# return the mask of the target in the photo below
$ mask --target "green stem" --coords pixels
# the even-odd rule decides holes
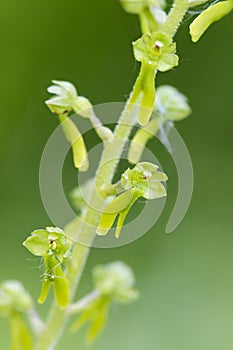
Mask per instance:
[[[84,310],[88,307],[95,301],[100,297],[100,292],[96,290],[93,291],[93,292],[87,295],[83,298],[75,303],[71,305],[70,306],[68,310],[69,315],[74,315],[78,313],[79,313]]]
[[[139,14],[139,17],[141,29],[142,33],[145,34],[150,33],[149,22],[148,24],[147,15],[146,17],[144,10],[143,12]]]
[[[166,22],[162,25],[162,29],[168,36],[173,37],[174,37],[189,7],[189,3],[188,0],[175,0],[167,18]]]

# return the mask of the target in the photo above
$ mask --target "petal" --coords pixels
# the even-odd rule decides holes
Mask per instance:
[[[95,315],[93,319],[90,327],[87,333],[86,340],[88,344],[92,343],[100,333],[103,329],[106,323],[110,306],[110,303],[108,299],[102,298],[103,300],[101,304],[99,304],[98,311],[97,309],[94,315]]]
[[[50,93],[56,95],[62,96],[64,92],[64,91],[61,87],[54,85],[52,86],[51,86],[46,90]]]
[[[138,119],[139,124],[143,126],[148,124],[150,118],[152,114],[155,100],[155,72],[154,68],[147,64],[143,63],[142,64],[141,70],[140,74],[142,75],[141,78],[142,100],[141,98],[140,109]]]
[[[158,63],[157,69],[162,72],[168,71],[169,70],[176,66],[178,66],[179,61],[179,57],[175,54],[171,53],[173,54],[167,53],[169,54],[163,54],[159,60]]]
[[[167,195],[165,187],[158,181],[150,181],[149,184],[147,192],[144,194],[144,198],[149,199],[156,199],[164,197]]]
[[[142,167],[144,171],[150,172],[151,174],[155,172],[157,172],[157,170],[159,167],[158,165],[148,162],[142,162],[138,163],[139,164],[137,165]],[[136,165],[135,169],[136,171],[136,167],[137,167]]]
[[[70,119],[65,116],[60,116],[60,121],[61,121],[65,136],[68,141],[72,146],[74,164],[76,168],[80,168],[80,170],[85,171],[87,170],[89,165],[87,152],[83,137],[82,136],[78,129],[71,119]]]
[[[38,256],[44,256],[48,252],[50,244],[48,238],[43,237],[37,234],[33,234],[27,238],[23,243],[23,244],[33,255]]]
[[[26,350],[32,350],[33,348],[31,335],[26,324],[24,320],[19,313],[13,313],[13,314],[10,319],[11,330],[12,336],[12,340],[11,349],[13,350],[17,350],[21,349]]]
[[[62,308],[64,308],[68,306],[70,298],[69,286],[68,281],[64,274],[60,265],[58,265],[56,269],[56,276],[54,282],[54,288],[55,298],[58,305]]]
[[[107,234],[113,225],[116,218],[118,214],[118,213],[111,214],[107,213],[102,213],[96,232],[99,236],[103,236]]]
[[[111,202],[106,205],[100,219],[98,226],[97,231],[96,231],[98,235],[106,235],[109,231],[113,225],[116,218],[118,214],[122,212],[129,206],[133,199],[134,195],[134,190],[130,190],[125,192],[117,197]]]
[[[222,1],[210,6],[205,10],[191,23],[190,28],[190,34],[193,42],[197,42],[204,33],[209,27],[212,24],[217,21],[221,19],[233,10],[233,2],[231,1]]]
[[[125,209],[131,202],[133,198],[134,192],[134,190],[130,190],[121,194],[117,197],[111,202],[106,205],[104,209],[104,213],[109,214],[115,214],[119,213]]]
[[[149,180],[149,182],[154,181],[152,180],[157,181],[164,181],[164,182],[168,180],[168,178],[166,174],[162,172],[156,171],[158,172],[153,173]]]
[[[37,300],[39,304],[43,304],[46,300],[50,290],[51,286],[51,282],[49,281],[43,281],[42,284],[41,292],[39,298],[38,296],[38,300]]]
[[[126,218],[130,210],[133,205],[137,200],[138,198],[142,196],[141,192],[134,191],[134,195],[132,200],[128,207],[122,212],[120,213],[117,224],[115,235],[116,238],[119,238],[120,236],[121,231],[124,224]]]
[[[71,95],[74,95],[72,96],[77,97],[77,91],[75,87],[72,83],[66,81],[62,81],[54,80],[52,82],[62,88],[68,93]]]

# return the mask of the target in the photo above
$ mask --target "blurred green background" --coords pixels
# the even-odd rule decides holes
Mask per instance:
[[[191,154],[195,175],[195,189],[191,206],[184,220],[177,230],[170,235],[165,235],[165,227],[175,199],[177,188],[176,171],[170,158],[163,153],[162,165],[169,176],[169,197],[162,217],[153,229],[141,239],[125,247],[107,250],[93,249],[82,282],[80,295],[91,289],[90,272],[94,264],[120,259],[130,264],[137,275],[137,286],[141,294],[140,301],[127,307],[114,306],[106,330],[92,347],[96,350],[120,349],[149,350],[233,350],[233,253],[232,178],[233,174],[232,155],[233,142],[232,93],[232,65],[233,47],[230,43],[232,32],[232,15],[213,26],[197,45],[192,43],[187,32],[191,14],[183,25],[177,37],[179,54],[181,63],[178,69],[158,76],[157,84],[169,83],[174,85],[189,96],[193,110],[192,117],[176,125]],[[39,291],[38,277],[42,272],[39,268],[39,261],[35,259],[22,247],[21,242],[34,229],[51,224],[41,202],[38,182],[39,162],[45,143],[57,124],[56,118],[50,114],[43,102],[47,97],[46,89],[53,78],[70,80],[76,84],[81,94],[89,97],[93,103],[124,101],[130,90],[136,76],[138,68],[132,56],[131,42],[139,37],[139,28],[137,18],[123,12],[117,0],[71,0],[29,1],[3,0],[0,13],[1,79],[0,178],[1,234],[0,279],[20,279],[36,298]],[[83,330],[77,335],[65,335],[57,349],[85,349]],[[0,349],[5,350],[10,346],[7,321],[0,319]],[[75,177],[72,167],[67,166],[65,182],[73,186]],[[43,307],[44,315],[49,304]]]

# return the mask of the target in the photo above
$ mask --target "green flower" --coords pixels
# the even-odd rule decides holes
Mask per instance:
[[[109,203],[107,203],[101,215],[97,231],[97,235],[103,236],[107,234],[113,225],[116,218],[119,216],[118,218],[115,236],[118,238],[127,215],[133,205],[139,197],[143,197],[147,199],[157,199],[166,196],[166,191],[164,187],[161,183],[167,181],[167,177],[164,173],[157,171],[158,166],[147,162],[137,164],[133,169],[127,169],[122,176],[121,181],[121,186],[125,191],[114,199]]]
[[[65,114],[68,112],[72,111],[88,119],[92,111],[92,106],[88,99],[84,97],[78,95],[77,91],[74,85],[69,82],[53,80],[54,85],[53,85],[48,88],[48,92],[55,95],[55,96],[45,102],[53,113],[60,115],[61,114]]]
[[[162,72],[167,71],[178,65],[178,56],[174,53],[176,53],[176,45],[169,36],[164,33],[156,32],[151,33],[153,34],[147,34],[143,35],[140,39],[133,43],[135,59],[140,62],[145,62],[156,70],[158,70]]]
[[[91,103],[84,97],[78,96],[77,91],[74,85],[66,81],[61,81],[53,80],[54,85],[53,85],[48,88],[48,92],[55,95],[50,99],[45,102],[51,111],[59,116],[60,121],[65,135],[67,140],[71,145],[72,147],[74,163],[75,167],[82,171],[86,171],[89,166],[87,152],[84,140],[81,133],[71,119],[68,118],[69,112],[74,112],[85,118],[91,118],[93,112]]]
[[[0,315],[3,316],[7,316],[11,314],[12,312],[16,311],[22,313],[26,312],[31,308],[32,304],[31,296],[29,294],[25,289],[21,282],[14,280],[9,280],[2,282],[0,286]]]
[[[47,227],[46,229],[42,229],[33,231],[31,235],[26,240],[23,244],[33,255],[38,256],[53,256],[58,259],[59,263],[63,263],[64,259],[68,258],[71,250],[71,242],[68,237],[65,236],[64,232],[60,229],[56,227]]]
[[[160,182],[166,182],[168,178],[164,173],[157,170],[159,168],[158,166],[148,162],[143,162],[138,164],[132,169],[127,169],[123,174],[121,178],[121,182],[122,186],[125,190],[129,190],[133,189],[140,193],[146,199],[157,199],[166,196],[166,191],[164,187]]]
[[[136,82],[130,101],[131,104],[139,104],[140,108],[138,118],[138,122],[143,126],[149,122],[153,110],[155,99],[155,72],[158,70],[163,72],[169,70],[178,65],[178,56],[175,54],[176,50],[176,45],[169,36],[164,33],[154,32],[151,34],[145,34],[133,44],[134,50],[134,55],[137,61],[142,62],[140,73]]]
[[[62,265],[67,259],[70,255],[71,251],[71,241],[67,238],[62,230],[58,228],[48,227],[44,230],[44,229],[34,231],[26,240],[23,244],[33,255],[43,257],[45,266],[45,271],[43,280],[41,293],[38,302],[40,303],[44,303],[48,295],[50,289],[53,284],[54,286],[54,290],[57,303],[60,307],[66,307],[69,302],[69,289],[68,282],[62,269]]]
[[[19,281],[13,280],[8,280],[0,283],[0,316],[9,318],[9,322],[11,330],[12,340],[11,349],[15,349],[32,350],[32,338],[28,326],[24,320],[24,314],[30,310],[32,306],[32,301],[31,297],[24,287]]]
[[[157,90],[157,98],[155,103],[154,110],[167,119],[173,121],[179,121],[183,119],[188,117],[191,113],[191,109],[188,103],[187,97],[175,88],[171,86],[167,85],[162,85],[164,86],[160,86]]]
[[[88,324],[89,326],[86,337],[87,343],[92,343],[103,329],[107,321],[111,305],[113,302],[122,303],[130,303],[134,301],[138,298],[138,292],[134,289],[135,279],[132,270],[125,263],[118,261],[105,265],[100,265],[94,268],[93,273],[93,280],[97,297],[93,299],[81,314],[79,318],[74,322],[71,328],[73,332],[81,328],[83,325]]]
[[[135,278],[132,269],[127,265],[121,261],[117,261],[106,265],[99,265],[94,268],[93,273],[93,278],[94,284],[99,293],[104,296],[108,296],[112,300],[122,303],[129,303],[135,300],[138,296],[138,292],[133,288],[135,284]]]
[[[52,112],[58,115],[67,141],[71,144],[73,153],[74,166],[82,171],[86,171],[88,169],[89,165],[87,152],[84,140],[78,128],[68,116],[69,112],[73,111],[83,117],[87,118],[91,118],[93,111],[92,106],[86,98],[78,96],[76,89],[73,84],[63,81],[58,81],[54,80],[53,83],[56,84],[49,87],[48,92],[55,95],[55,96],[45,102]]]

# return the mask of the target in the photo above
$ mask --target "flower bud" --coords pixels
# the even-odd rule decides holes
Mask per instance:
[[[133,289],[134,283],[135,285],[135,280],[134,275],[132,269],[123,262],[119,261],[105,265],[100,265],[95,267],[93,271],[93,278],[96,288],[100,293],[101,295],[108,296],[113,300],[121,302],[131,302],[136,299],[138,295],[137,291]]]
[[[157,98],[155,102],[155,111],[157,111],[164,117],[169,120],[174,121],[178,121],[183,119],[187,117],[191,114],[191,109],[188,103],[186,96],[184,95],[175,88],[171,86],[167,85],[163,85],[165,86],[160,86],[157,90]]]
[[[78,95],[77,91],[74,85],[70,83],[65,81],[61,81],[53,80],[54,85],[53,85],[48,88],[48,92],[55,95],[55,96],[45,102],[52,112],[58,115],[66,114],[71,111],[73,111],[81,116],[85,118],[89,118],[92,112],[92,106],[88,99],[84,97]]]
[[[159,7],[160,5],[160,1],[158,0],[121,0],[121,3],[125,11],[129,13],[135,14],[139,14],[143,11],[145,7],[156,6],[154,7]]]
[[[14,310],[20,312],[26,312],[31,308],[32,302],[31,298],[29,294],[20,282],[15,280],[7,280],[9,281],[4,281],[0,286],[0,315],[7,316],[10,312]]]

